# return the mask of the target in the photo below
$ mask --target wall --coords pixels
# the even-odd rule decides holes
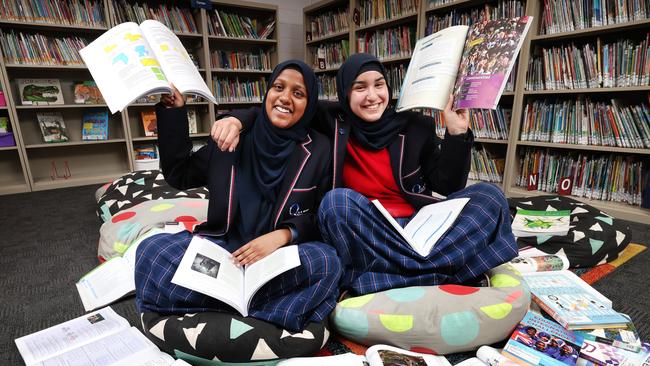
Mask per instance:
[[[279,41],[278,56],[280,62],[293,57],[304,61],[304,55],[303,8],[317,1],[312,0],[251,0],[255,2],[276,5],[278,6],[279,29],[278,37]]]

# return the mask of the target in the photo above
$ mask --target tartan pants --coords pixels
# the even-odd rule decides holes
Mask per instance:
[[[501,190],[492,184],[478,183],[448,196],[448,199],[466,197],[471,198],[452,227],[440,239],[427,256],[423,257],[413,250],[366,197],[351,189],[337,188],[327,193],[321,203],[318,213],[319,228],[325,242],[335,247],[343,265],[341,289],[350,291],[353,295],[361,295],[399,287],[461,283],[473,280],[488,270],[510,260],[518,254],[517,246],[511,228],[511,222],[507,201]],[[404,226],[411,218],[397,221]]]

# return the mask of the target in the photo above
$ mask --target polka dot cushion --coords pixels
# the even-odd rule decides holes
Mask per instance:
[[[457,285],[445,285],[399,288],[347,299],[338,303],[331,317],[333,329],[345,337],[362,344],[371,345],[379,343],[392,345],[413,351],[436,354],[446,354],[473,350],[484,344],[490,344],[507,338],[526,312],[530,303],[530,295],[519,273],[508,264],[504,264],[488,272],[491,287],[473,287]]]
[[[270,323],[258,319],[227,313],[206,312],[181,316],[165,316],[154,313],[143,313],[141,317],[144,331],[148,338],[162,350],[194,364],[207,365],[222,365],[226,363],[245,363],[254,364],[258,362],[265,364],[269,361],[283,358],[311,356],[323,347],[329,337],[328,329],[321,323],[309,323],[304,331],[296,333],[289,332]]]

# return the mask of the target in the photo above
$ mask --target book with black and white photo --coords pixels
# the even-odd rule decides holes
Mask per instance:
[[[22,337],[15,339],[15,343],[24,361],[26,366],[47,365],[84,365],[107,366],[127,365],[138,366],[155,366],[188,365],[182,361],[176,361],[169,355],[162,352],[136,328],[130,326],[127,320],[119,315],[109,307],[99,310]]]
[[[426,257],[437,242],[449,229],[454,223],[464,207],[469,202],[469,198],[456,198],[442,201],[424,206],[418,212],[403,229],[399,224],[379,201],[375,199],[371,201],[379,211],[395,229],[410,245],[421,256]]]
[[[229,305],[244,316],[248,316],[248,309],[252,298],[259,289],[270,280],[291,269],[301,265],[297,245],[281,247],[262,259],[252,264],[239,267],[233,263],[232,254],[225,249],[207,239],[195,236],[192,240],[178,266],[171,282],[180,286],[208,295]]]
[[[396,347],[381,344],[377,344],[370,347],[366,350],[365,355],[360,355],[349,353],[331,356],[313,357],[300,357],[287,359],[279,362],[276,366],[381,366],[393,366],[402,365],[425,366],[451,366],[450,362],[443,356],[440,356],[409,351]]]
[[[110,29],[81,50],[79,52],[112,113],[123,110],[126,106],[141,97],[151,94],[172,93],[171,82],[180,93],[199,95],[216,104],[216,100],[178,37],[162,23],[154,20],[146,20],[139,25],[132,22],[122,23]]]
[[[37,120],[39,124],[44,142],[48,143],[65,142],[70,140],[69,136],[62,114],[59,112],[40,112],[36,114]]]
[[[397,111],[409,110],[415,108],[431,108],[443,110],[451,93],[454,97],[454,109],[472,108],[477,109],[496,109],[498,102],[507,82],[522,44],[532,22],[531,15],[513,18],[490,20],[476,23],[470,26],[461,25],[449,27],[418,40],[413,52],[396,107]]]

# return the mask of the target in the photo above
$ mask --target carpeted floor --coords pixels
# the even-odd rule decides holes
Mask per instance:
[[[0,280],[0,335],[0,365],[23,365],[22,360],[14,344],[14,339],[82,315],[84,311],[74,285],[79,278],[97,265],[96,255],[100,221],[95,215],[94,194],[96,186],[81,187],[21,194],[0,197],[0,266],[2,273]],[[618,268],[612,273],[594,284],[595,288],[613,301],[615,308],[630,315],[638,328],[642,339],[650,342],[650,292],[647,287],[650,282],[650,250],[646,250]],[[128,319],[133,326],[138,324],[133,299],[129,298],[111,306],[121,315]],[[633,242],[650,246],[650,230],[648,226],[630,223],[633,234]]]

